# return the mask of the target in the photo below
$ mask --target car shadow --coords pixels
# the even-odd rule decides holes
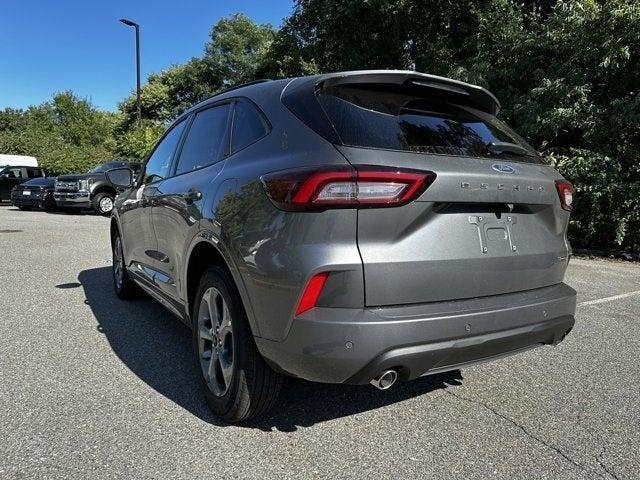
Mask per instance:
[[[208,410],[199,382],[197,368],[193,359],[190,330],[153,300],[146,298],[125,302],[118,299],[113,290],[110,266],[81,271],[78,278],[86,297],[85,302],[91,309],[96,319],[98,332],[105,335],[113,351],[126,366],[142,380],[155,390],[202,420],[217,426],[227,426]],[[460,370],[421,378],[411,382],[399,383],[387,391],[379,391],[367,386],[318,384],[290,378],[286,379],[280,396],[272,411],[255,421],[243,424],[242,427],[290,432],[319,423],[376,409],[454,385],[459,385],[462,380]],[[70,288],[70,284],[64,284],[59,288]]]

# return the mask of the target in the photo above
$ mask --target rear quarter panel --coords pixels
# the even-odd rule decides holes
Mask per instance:
[[[279,101],[279,96],[257,95],[248,97],[261,108],[272,125],[272,130],[266,137],[229,157],[225,169],[225,177],[237,181],[237,190],[225,196],[214,208],[212,215],[213,222],[219,225],[221,238],[238,268],[249,299],[248,312],[259,324],[260,335],[266,338],[280,340],[286,337],[298,299],[309,278],[317,271],[333,271],[320,302],[340,306],[362,307],[364,303],[363,294],[362,265],[356,242],[357,210],[337,210],[310,213],[286,212],[276,209],[268,198],[260,181],[261,175],[280,170],[314,165],[347,164],[346,160],[333,146],[296,119]]]

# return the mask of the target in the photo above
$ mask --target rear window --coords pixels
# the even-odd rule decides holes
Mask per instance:
[[[128,162],[122,161],[111,161],[113,162],[108,162],[97,166],[87,172],[88,173],[103,173],[108,171],[108,170],[127,167],[129,166]]]
[[[500,158],[539,163],[540,159],[532,148],[519,136],[494,116],[469,107],[441,101],[431,98],[360,87],[328,87],[318,92],[317,98],[340,138],[342,145],[457,156],[496,157],[486,146],[490,143],[511,143],[521,146],[531,153],[529,157],[503,151]]]

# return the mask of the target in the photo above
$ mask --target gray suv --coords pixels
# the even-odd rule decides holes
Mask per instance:
[[[192,328],[195,360],[211,411],[230,422],[248,420],[272,407],[285,375],[319,382],[369,384],[385,390],[395,383],[562,341],[574,325],[575,291],[562,282],[571,252],[566,235],[572,200],[572,186],[496,116],[500,107],[496,98],[483,88],[440,77],[404,71],[358,71],[254,83],[220,93],[185,112],[170,127],[146,161],[135,183],[129,170],[119,168],[108,173],[112,183],[130,188],[116,198],[111,224],[114,282],[117,295],[124,300],[143,290]]]

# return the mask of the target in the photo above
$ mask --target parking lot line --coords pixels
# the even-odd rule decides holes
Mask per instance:
[[[606,297],[599,299],[581,302],[576,305],[580,306],[593,305],[603,303],[620,299],[626,298],[640,294],[640,290],[636,290],[638,291],[634,291],[622,294]]]

